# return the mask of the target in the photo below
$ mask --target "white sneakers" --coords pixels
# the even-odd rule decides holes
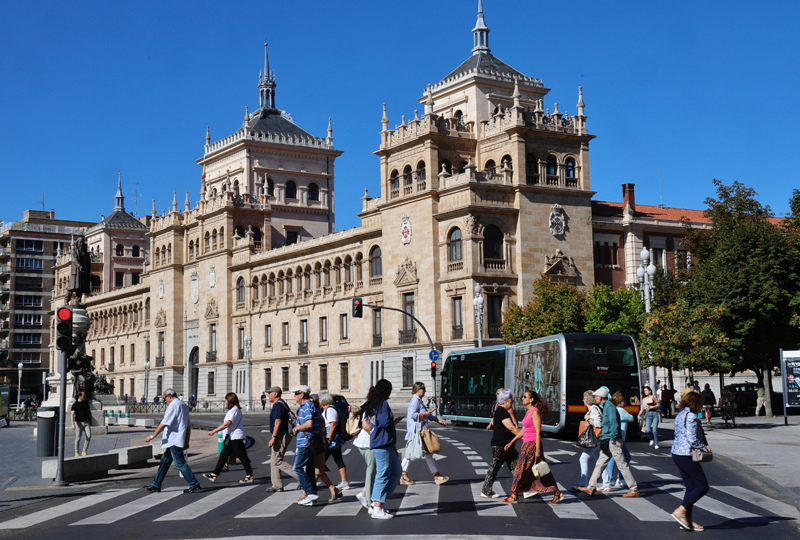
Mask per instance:
[[[394,517],[390,514],[382,507],[374,507],[371,516],[374,519],[390,519]]]
[[[367,500],[366,496],[359,492],[356,496],[357,500],[362,504],[362,506],[369,509],[370,507]]]
[[[316,494],[311,494],[309,495],[308,495],[303,499],[298,502],[299,505],[306,506],[313,506],[315,501],[319,498]]]
[[[490,495],[487,495],[482,492],[481,493],[481,497],[484,498],[498,498],[501,496],[493,491]]]
[[[654,441],[652,440],[650,440],[649,445],[652,446],[654,445]]]
[[[341,490],[343,490],[350,489],[350,485],[349,482],[345,481],[342,481],[335,487]]]
[[[659,445],[654,445],[654,449],[657,449],[655,450],[659,449]]]

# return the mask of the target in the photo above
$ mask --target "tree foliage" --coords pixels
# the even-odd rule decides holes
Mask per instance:
[[[638,290],[623,287],[614,292],[610,286],[599,284],[594,286],[587,299],[586,306],[586,331],[630,335],[639,340],[645,318],[645,305]]]
[[[562,333],[584,332],[585,326],[585,316],[586,294],[581,290],[565,283],[552,284],[548,278],[540,278],[534,282],[533,291],[534,298],[524,307],[514,304],[505,312],[501,329],[502,336],[506,344],[514,344],[539,337]]]

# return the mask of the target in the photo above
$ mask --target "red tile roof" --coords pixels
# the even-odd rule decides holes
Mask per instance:
[[[636,209],[635,216],[638,217],[680,222],[684,216],[694,223],[709,223],[712,221],[705,216],[703,210],[699,210],[676,208],[643,205],[637,204]],[[624,203],[607,202],[600,201],[592,201],[592,207],[593,215],[607,217],[623,217]]]

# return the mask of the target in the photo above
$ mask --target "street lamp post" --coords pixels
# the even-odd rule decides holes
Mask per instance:
[[[247,363],[246,380],[246,410],[250,412],[251,404],[251,370],[252,366],[251,359],[252,348],[251,350],[252,340],[251,336],[247,335],[244,339],[246,363]]]
[[[17,411],[19,411],[21,404],[21,394],[22,376],[23,364],[21,361],[18,365],[18,394],[17,407]]]
[[[143,392],[145,399],[145,404],[149,403],[148,402],[148,391],[149,381],[150,361],[148,357],[144,364],[144,385]]]
[[[474,288],[475,296],[473,300],[473,304],[475,312],[475,318],[478,328],[478,347],[482,348],[482,336],[483,314],[483,309],[484,299],[481,294],[481,284],[476,284]]]
[[[647,314],[651,312],[651,303],[654,293],[654,280],[657,270],[651,258],[648,248],[644,248],[640,254],[642,262],[637,269],[637,274],[640,285],[640,290]],[[650,366],[648,370],[648,377],[650,387],[655,394],[656,371],[655,366]]]

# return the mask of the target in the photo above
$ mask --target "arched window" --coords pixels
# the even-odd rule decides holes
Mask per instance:
[[[124,249],[123,245],[119,244],[116,247],[116,256],[123,256],[124,254]]]
[[[286,184],[286,199],[297,199],[297,187],[294,181],[289,180]]]
[[[420,161],[417,166],[418,174],[418,178],[419,182],[425,182],[426,180],[426,166],[424,161]]]
[[[205,234],[205,250],[207,253],[210,249],[210,233],[207,231]]]
[[[167,248],[167,263],[171,263],[171,243],[170,243]]]
[[[160,248],[157,248],[155,252],[155,266],[159,266],[160,264]]]
[[[256,301],[259,297],[259,284],[258,277],[253,278],[252,290],[253,288],[252,297]]]
[[[488,160],[485,165],[484,170],[486,172],[492,174],[494,174],[496,167],[494,160]]]
[[[245,303],[245,282],[243,277],[239,277],[237,281],[237,303]]]
[[[212,249],[215,250],[217,249],[217,231],[215,228],[212,233]]]
[[[140,257],[140,250],[139,246],[135,245],[134,245],[132,249],[132,256],[135,257]]]
[[[567,178],[575,178],[575,160],[572,158],[568,158],[565,163],[565,174]]]
[[[393,170],[391,174],[390,175],[390,188],[393,189],[399,189],[399,174],[397,170]]]
[[[449,250],[450,258],[450,262],[461,261],[463,257],[462,246],[462,234],[459,228],[455,228],[450,232],[449,239],[449,243],[450,248]]]
[[[252,227],[253,234],[253,238],[255,242],[260,242],[262,238],[262,233],[259,227]]]
[[[219,245],[220,249],[225,249],[226,245],[225,244],[225,238],[224,227],[221,227],[219,231]]]
[[[287,271],[286,276],[286,293],[288,294],[292,294],[293,292],[293,274],[291,269]]]
[[[308,200],[313,201],[319,201],[319,188],[316,183],[310,183],[308,189]]]
[[[504,259],[503,252],[503,234],[498,227],[489,224],[484,231],[484,240],[483,253],[484,259]]]
[[[148,297],[145,302],[145,321],[149,322],[150,318],[150,300]]]
[[[382,275],[382,271],[381,250],[379,246],[375,246],[370,253],[370,277],[376,277]]]
[[[194,257],[194,242],[191,240],[190,239],[189,246],[189,259],[193,259]]]
[[[267,195],[272,196],[274,196],[274,183],[272,179],[268,178],[267,181]]]
[[[404,174],[403,172],[404,181],[404,185],[411,185],[413,180],[413,176],[410,164],[409,166],[404,167]]]
[[[239,183],[237,179],[234,184],[234,193],[236,197],[238,197],[240,196],[240,192]]]
[[[557,161],[553,155],[547,157],[546,164],[547,162],[547,176],[557,176]]]
[[[462,173],[466,172],[466,168],[468,164],[468,161],[463,160],[459,162],[457,173]]]

